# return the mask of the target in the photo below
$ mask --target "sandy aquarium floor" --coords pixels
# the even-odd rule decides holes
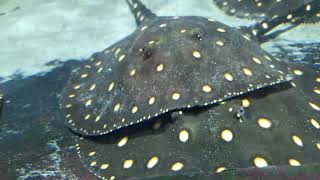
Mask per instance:
[[[30,0],[25,1],[13,0],[4,0],[0,2],[0,25],[1,29],[0,38],[0,78],[2,81],[7,80],[18,75],[27,76],[47,72],[54,68],[55,64],[48,65],[47,63],[54,60],[65,61],[72,59],[81,60],[87,58],[93,53],[105,48],[131,33],[136,28],[134,20],[124,0],[96,0],[92,1],[80,0],[69,0],[71,1],[59,0],[50,1]],[[177,0],[173,1],[167,0],[143,0],[144,3],[157,14],[163,16],[182,16],[193,15],[202,16],[215,19],[232,26],[237,26],[246,25],[254,23],[253,21],[240,19],[226,15],[213,4],[211,0]],[[282,35],[276,39],[262,46],[270,52],[277,52],[279,48],[275,46],[288,47],[289,51],[294,51],[300,48],[291,45],[298,42],[307,44],[311,42],[315,43],[315,39],[320,42],[317,31],[320,27],[320,25],[302,25]],[[300,59],[307,55],[302,54]]]

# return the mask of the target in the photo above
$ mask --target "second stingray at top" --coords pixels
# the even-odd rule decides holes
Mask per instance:
[[[133,0],[130,4],[139,26],[132,34],[101,52],[96,53],[81,67],[73,71],[72,75],[63,92],[60,106],[66,118],[66,122],[73,131],[85,135],[94,135],[103,134],[153,118],[167,112],[197,106],[204,106],[217,103],[236,96],[268,86],[288,81],[292,78],[286,65],[278,61],[262,49],[257,41],[253,40],[255,34],[258,39],[280,22],[281,17],[254,25],[252,29],[244,28],[243,31],[212,20],[201,17],[159,17],[154,14],[138,1]],[[268,27],[262,26],[266,23],[270,23]]]

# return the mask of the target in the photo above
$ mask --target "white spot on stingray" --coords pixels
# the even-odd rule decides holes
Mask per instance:
[[[320,129],[320,125],[313,117],[312,119],[311,117],[310,122],[316,129]]]
[[[138,111],[138,107],[137,106],[133,106],[132,111],[131,109],[132,114],[136,113]]]
[[[262,64],[260,59],[256,58],[257,57],[252,57],[252,59],[255,63],[260,64]]]
[[[172,94],[172,99],[175,100],[179,100],[181,96],[179,93],[175,92]]]
[[[113,90],[112,89],[114,88],[115,83],[113,82],[111,82],[108,87],[108,90],[109,92]]]
[[[164,65],[163,64],[159,64],[156,68],[156,71],[159,72],[163,71],[164,67]]]
[[[268,166],[268,165],[267,161],[263,158],[259,156],[258,156],[254,158],[254,162],[255,166],[260,168]]]
[[[147,164],[147,168],[150,169],[151,169],[156,166],[159,160],[160,159],[156,156],[152,156],[154,157],[150,158]]]
[[[226,168],[224,167],[218,167],[216,170],[217,173],[219,173],[226,170]]]
[[[198,58],[196,59],[201,58],[201,55],[199,51],[193,51],[193,57]]]
[[[189,137],[189,132],[187,130],[183,130],[179,132],[179,138],[180,142],[186,143],[188,141]]]
[[[232,141],[233,137],[233,134],[231,130],[227,129],[223,130],[221,133],[221,137],[224,141],[228,142]]]
[[[150,97],[148,101],[149,105],[153,105],[155,102],[155,97],[153,96],[151,97]]]
[[[269,119],[265,118],[259,118],[258,121],[259,126],[266,129],[270,128],[272,125],[272,123]]]
[[[202,87],[202,91],[206,93],[210,93],[212,90],[211,86],[207,85],[205,85]]]
[[[242,69],[244,74],[248,76],[252,76],[253,75],[251,70],[248,68],[244,68]]]
[[[289,159],[289,161],[288,161],[290,166],[300,166],[301,164],[298,160],[294,159]]]
[[[127,143],[128,139],[128,137],[123,137],[118,143],[118,147],[122,147],[123,146]]]
[[[294,135],[293,134],[292,139],[296,145],[300,146],[301,148],[303,145],[303,143],[300,137],[296,135]]]
[[[225,79],[229,81],[233,81],[233,76],[229,73],[225,73],[224,75]]]
[[[132,167],[134,162],[133,160],[129,159],[130,160],[125,160],[123,164],[123,168],[126,169],[128,169]]]
[[[109,166],[109,164],[102,164],[100,167],[100,169],[104,170],[108,168]]]
[[[217,28],[218,33],[219,32],[224,32],[222,33],[226,32],[226,30],[222,28]]]
[[[181,170],[184,166],[181,162],[176,162],[171,166],[171,170],[173,171],[177,171]]]

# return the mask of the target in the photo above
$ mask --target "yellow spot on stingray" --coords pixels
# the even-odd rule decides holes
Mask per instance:
[[[64,107],[69,108],[73,107],[72,106],[71,104],[68,104]]]
[[[100,166],[101,167],[99,168],[103,170],[108,168],[109,166],[109,164],[103,164]]]
[[[318,149],[319,151],[320,149],[320,143],[317,143],[316,146]]]
[[[129,74],[130,76],[134,76],[136,73],[136,69],[132,69]]]
[[[109,85],[108,90],[109,92],[113,90],[112,89],[114,88],[115,83],[113,82],[112,81]]]
[[[96,165],[96,161],[94,161],[90,163],[90,166],[95,166]]]
[[[317,77],[316,80],[316,82],[320,82],[320,77]]]
[[[224,42],[220,40],[218,40],[217,42],[216,40],[216,45],[220,46],[220,47],[224,46]]]
[[[263,158],[259,156],[258,156],[254,158],[254,162],[255,166],[260,168],[268,166],[268,162]]]
[[[95,120],[95,122],[98,122],[99,121],[101,117],[98,115]]]
[[[288,161],[290,166],[300,166],[301,164],[298,160],[294,159],[289,159],[289,161]]]
[[[92,116],[89,114],[87,114],[84,119],[87,120]]]
[[[314,110],[319,111],[320,111],[320,107],[317,105],[311,102],[309,102],[309,104]]]
[[[118,60],[120,62],[127,56],[125,55],[121,55]]]
[[[268,29],[268,25],[265,21],[263,24],[262,22],[262,26],[264,29]]]
[[[114,112],[118,112],[121,106],[120,102],[119,104],[118,102],[114,107]]]
[[[95,84],[91,85],[91,86],[89,90],[91,91],[95,89],[96,88],[96,84]]]
[[[224,141],[228,142],[232,141],[233,137],[233,134],[231,130],[227,129],[223,130],[221,133],[221,137]]]
[[[186,29],[183,29],[179,32],[181,33],[185,33],[186,31]]]
[[[244,68],[242,69],[244,74],[248,76],[252,76],[253,75],[251,70],[247,68]]]
[[[225,79],[229,81],[233,81],[233,76],[229,73],[225,73],[224,75]]]
[[[301,146],[303,146],[303,142],[302,142],[301,138],[295,135],[294,136],[293,134],[292,139],[296,145],[303,147]]]
[[[260,64],[262,64],[260,59],[259,59],[255,57],[252,58],[252,59],[255,63]]]
[[[159,72],[163,71],[164,67],[164,65],[163,64],[159,64],[156,68],[156,71]]]
[[[88,74],[83,74],[82,73],[81,78],[85,78],[88,77]]]
[[[141,29],[141,31],[143,31],[149,27],[147,26],[143,26]]]
[[[87,101],[86,101],[85,105],[88,106],[92,104],[92,100],[91,99]]]
[[[217,173],[219,173],[226,170],[226,168],[224,167],[218,167],[216,170]]]
[[[128,139],[128,137],[123,137],[118,143],[118,147],[122,147],[123,146],[127,143]]]
[[[159,160],[160,159],[156,156],[152,156],[154,157],[150,158],[147,164],[147,168],[150,169],[156,166]]]
[[[199,51],[193,51],[193,57],[197,58],[201,58],[201,55]]]
[[[131,111],[133,114],[137,112],[138,111],[138,107],[136,106],[134,106]]]
[[[93,156],[97,153],[94,151],[91,152],[87,155],[92,156]]]
[[[179,138],[180,142],[186,143],[187,142],[189,138],[189,134],[187,130],[183,130],[179,132]]]
[[[303,72],[300,70],[295,69],[293,72],[294,72],[294,74],[299,76],[303,75]]]
[[[320,125],[315,119],[311,118],[310,121],[310,122],[316,129],[320,129]]]
[[[165,24],[162,24],[159,26],[160,28],[165,27],[168,25],[164,23]]]
[[[133,160],[129,159],[130,160],[125,160],[123,164],[123,168],[126,169],[127,169],[131,168],[134,162]]]
[[[71,94],[67,97],[71,98],[75,97],[75,94]]]
[[[151,96],[153,97],[150,97],[148,101],[149,105],[151,105],[155,103],[155,97]]]
[[[76,90],[80,88],[82,86],[78,85],[75,85],[74,88]]]
[[[315,87],[313,91],[318,94],[320,94],[320,89],[316,87]]]
[[[217,28],[217,31],[220,32],[226,32],[225,29],[221,28]]]
[[[248,107],[250,106],[250,101],[247,99],[242,99],[241,104],[242,102],[242,106],[247,108]]]
[[[179,93],[176,92],[172,94],[172,99],[175,100],[179,100],[181,96]]]
[[[209,85],[205,85],[202,87],[202,91],[206,93],[210,93],[212,90],[212,89]]]
[[[269,119],[265,118],[259,118],[258,121],[259,126],[266,129],[270,128],[272,125],[272,123]]]
[[[173,171],[177,171],[181,170],[184,166],[181,162],[176,162],[171,166],[171,170]]]

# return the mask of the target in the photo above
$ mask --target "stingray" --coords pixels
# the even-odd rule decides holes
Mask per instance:
[[[306,164],[318,163],[320,147],[319,136],[320,101],[319,92],[320,76],[318,70],[311,67],[280,62],[261,49],[253,35],[264,34],[259,28],[263,24],[257,24],[250,28],[235,29],[218,22],[199,17],[158,17],[138,1],[134,0],[129,4],[139,26],[134,33],[114,45],[95,55],[82,67],[74,71],[62,94],[61,107],[66,117],[66,123],[76,134],[76,148],[82,162],[89,170],[100,178],[109,179],[135,179],[151,177],[218,173],[228,170],[252,167],[264,168],[270,166],[300,166]],[[275,21],[267,20],[272,26],[279,23],[276,17]]]
[[[267,17],[272,18],[285,15],[288,15],[288,20],[294,19],[294,16],[289,14],[302,6],[311,13],[313,6],[320,6],[319,1],[312,1],[313,5],[310,4],[311,0],[306,1],[304,0],[213,0],[215,4],[226,12],[227,14],[236,16],[241,18],[254,19],[263,19]],[[320,17],[319,11],[313,14],[310,18],[304,20],[304,22],[318,22]]]
[[[132,2],[128,2],[139,27],[130,35],[104,50],[95,54],[81,67],[74,70],[69,81],[64,88],[61,98],[60,105],[65,117],[66,124],[75,132],[84,135],[97,135],[106,134],[118,129],[140,123],[170,112],[192,107],[212,105],[234,97],[266,87],[285,82],[293,78],[285,63],[278,61],[261,48],[255,37],[261,37],[267,32],[280,23],[281,17],[259,23],[251,27],[239,28],[233,28],[219,22],[201,17],[158,17],[137,0]],[[267,28],[263,28],[266,23],[270,24]]]
[[[161,176],[190,175],[199,173],[208,174],[217,173],[227,170],[255,167],[262,168],[269,166],[291,166],[296,167],[320,162],[320,136],[319,132],[320,126],[320,75],[319,70],[307,65],[288,64],[296,77],[290,82],[279,84],[244,94],[225,101],[218,105],[175,112],[173,116],[165,115],[157,118],[153,121],[148,121],[104,135],[95,137],[79,138],[76,146],[83,164],[92,172],[102,179],[135,179]]]
[[[3,101],[3,95],[0,90],[0,114],[1,112]]]

